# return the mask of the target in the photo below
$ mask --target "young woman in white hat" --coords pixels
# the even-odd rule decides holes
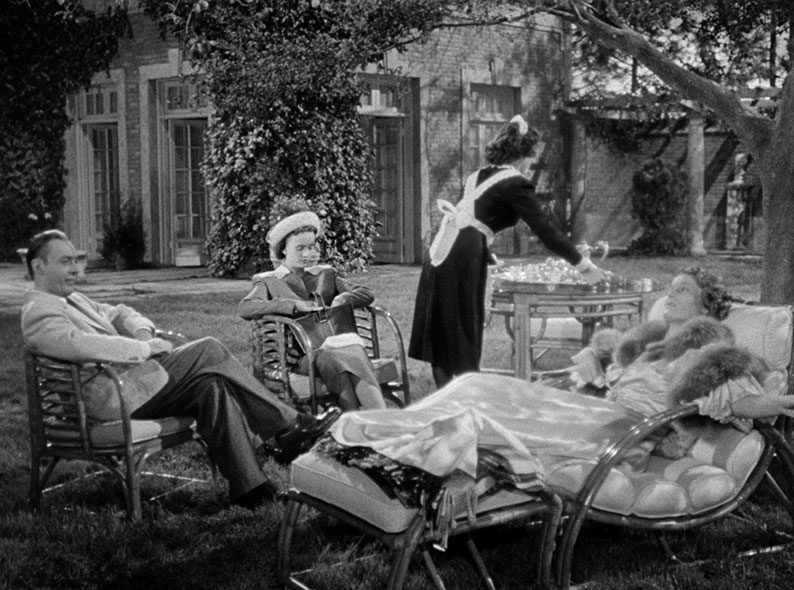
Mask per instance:
[[[317,241],[323,229],[320,220],[314,212],[302,211],[284,218],[271,228],[267,236],[271,258],[277,266],[274,270],[254,275],[252,289],[238,305],[238,314],[245,319],[254,319],[270,313],[297,317],[319,308],[318,297],[328,307],[350,304],[355,308],[371,304],[375,297],[368,288],[351,282],[329,265],[318,264],[320,252]],[[385,405],[375,372],[363,346],[352,343],[332,348],[320,348],[315,355],[315,367],[329,391],[338,396],[342,410],[359,409],[383,409]],[[299,364],[298,371],[308,372],[305,355]]]

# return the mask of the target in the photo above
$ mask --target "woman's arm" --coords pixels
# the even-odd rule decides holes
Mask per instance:
[[[571,264],[576,265],[582,261],[582,255],[571,241],[545,211],[535,194],[534,187],[530,181],[522,176],[504,182],[511,183],[505,188],[510,192],[509,201],[517,214],[532,230],[546,247],[555,254],[563,258]]]
[[[314,303],[305,301],[295,296],[294,298],[274,297],[263,280],[255,283],[252,289],[238,304],[238,314],[243,318],[249,320],[255,319],[265,315],[281,315],[292,316],[307,313],[317,307]]]
[[[360,308],[365,307],[373,303],[374,299],[374,295],[368,287],[354,283],[346,278],[337,274],[335,278],[335,282],[338,293],[332,301],[332,306],[348,304],[351,304],[353,308]]]
[[[747,395],[731,404],[731,409],[734,415],[739,418],[761,418],[772,417],[784,414],[794,418],[794,396],[787,396]]]

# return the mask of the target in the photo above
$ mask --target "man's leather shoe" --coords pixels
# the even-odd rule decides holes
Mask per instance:
[[[341,410],[337,408],[332,408],[315,417],[308,414],[300,414],[293,424],[286,429],[276,435],[275,440],[282,453],[281,461],[290,462],[301,453],[306,451],[321,435],[325,433],[341,414]]]
[[[279,497],[281,493],[278,487],[272,482],[268,480],[234,500],[232,504],[238,505],[247,509],[252,510],[263,504],[275,502]]]

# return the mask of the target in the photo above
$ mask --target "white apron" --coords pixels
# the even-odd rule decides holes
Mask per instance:
[[[511,166],[494,174],[481,184],[476,186],[478,171],[470,175],[466,182],[462,199],[456,206],[445,200],[437,199],[437,206],[444,215],[437,233],[432,242],[429,251],[430,259],[432,266],[438,266],[445,260],[460,230],[469,226],[474,227],[486,236],[488,246],[492,243],[494,236],[493,232],[484,224],[474,217],[474,205],[476,200],[486,191],[495,184],[508,178],[522,175],[519,171]]]

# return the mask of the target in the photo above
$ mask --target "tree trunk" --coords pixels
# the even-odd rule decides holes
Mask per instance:
[[[761,292],[761,301],[772,303],[794,303],[794,139],[794,78],[790,73],[779,96],[774,127],[766,150],[759,154],[758,163],[761,177],[764,218],[767,229],[764,262],[764,270]]]
[[[793,120],[787,125],[788,129],[779,126],[769,150],[759,161],[762,185],[763,212],[766,228],[766,234],[764,256],[764,269],[761,290],[761,301],[768,303],[794,303],[794,147],[791,140],[785,141],[783,137],[794,138],[794,125],[790,125]]]

